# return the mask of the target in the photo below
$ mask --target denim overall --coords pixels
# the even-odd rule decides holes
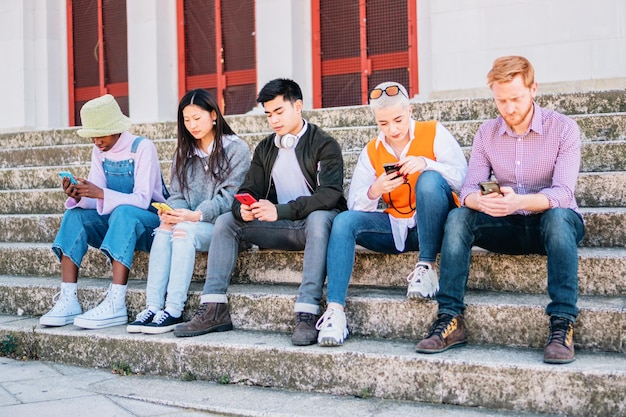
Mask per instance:
[[[96,209],[75,208],[65,211],[59,231],[51,248],[60,260],[62,254],[66,256],[80,268],[82,260],[89,246],[99,248],[109,259],[119,262],[130,270],[135,250],[149,252],[153,238],[152,234],[154,229],[159,226],[160,221],[156,213],[130,205],[119,205],[108,215],[99,215]],[[137,137],[132,145],[130,159],[119,161],[103,159],[102,164],[107,183],[107,188],[116,191],[127,194],[132,193],[134,188],[134,155],[143,137]]]

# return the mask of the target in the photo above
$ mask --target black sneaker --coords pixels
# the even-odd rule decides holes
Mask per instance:
[[[142,328],[142,332],[145,334],[159,334],[168,332],[173,331],[176,325],[183,323],[183,319],[182,315],[177,318],[172,317],[168,312],[164,311],[158,311],[155,316],[153,320]]]
[[[140,333],[143,331],[143,327],[152,321],[156,313],[148,309],[146,309],[138,313],[135,320],[127,325],[127,333]]]

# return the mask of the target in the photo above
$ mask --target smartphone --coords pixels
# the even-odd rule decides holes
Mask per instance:
[[[173,210],[168,204],[159,202],[154,202],[150,204],[158,210],[162,212],[173,211]]]
[[[400,168],[396,163],[387,163],[383,165],[384,168],[386,173],[389,174],[391,173],[398,172]],[[395,179],[401,177],[401,176],[399,173],[397,176],[392,179]]]
[[[485,195],[493,193],[497,193],[501,194],[501,193],[498,182],[494,181],[488,181],[484,182],[480,182],[479,184],[482,196],[483,195]]]
[[[249,206],[257,201],[255,198],[248,193],[243,193],[239,194],[235,194],[234,197],[241,203]]]
[[[70,184],[78,184],[78,182],[70,172],[66,171],[62,171],[58,173],[61,178],[69,178],[70,182]]]

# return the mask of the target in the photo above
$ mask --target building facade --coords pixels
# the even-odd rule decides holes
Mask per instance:
[[[484,78],[496,56],[516,54],[527,56],[534,64],[541,92],[626,88],[626,2],[619,0],[359,0],[98,0],[0,0],[0,46],[3,56],[0,72],[3,93],[0,97],[0,130],[57,128],[79,124],[78,110],[83,102],[106,91],[115,95],[134,123],[175,120],[178,99],[188,88],[205,87],[218,97],[228,115],[258,110],[254,102],[255,93],[265,82],[277,77],[293,78],[303,87],[306,109],[365,103],[367,90],[382,80],[393,79],[406,84],[415,100],[488,95]]]

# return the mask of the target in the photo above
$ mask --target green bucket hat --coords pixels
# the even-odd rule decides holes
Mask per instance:
[[[101,137],[121,133],[128,130],[131,126],[131,122],[129,118],[123,114],[115,98],[109,93],[98,98],[91,100],[84,104],[80,111],[81,120],[83,125],[76,133],[80,136],[86,138]]]

